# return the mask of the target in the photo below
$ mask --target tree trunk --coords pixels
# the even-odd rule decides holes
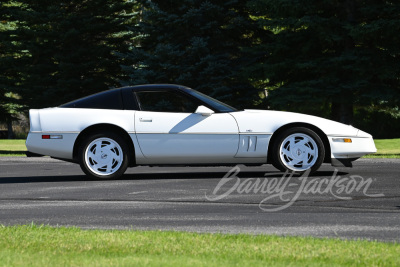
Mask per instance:
[[[351,125],[353,122],[353,104],[350,97],[350,99],[343,99],[343,96],[342,98],[338,100],[343,100],[341,101],[334,101],[332,102],[331,111],[331,116],[333,120],[346,124]]]
[[[351,125],[353,122],[353,97],[352,93],[348,91],[349,89],[345,90],[342,90],[339,94],[334,97],[332,101],[331,112],[332,119],[339,122]],[[356,0],[347,0],[344,3],[344,10],[346,13],[346,18],[349,24],[353,24],[356,23],[356,17],[357,5]],[[345,44],[344,50],[348,52],[354,50],[355,46],[354,40],[350,36],[345,40]]]
[[[12,125],[12,121],[10,118],[8,121],[7,119],[8,134],[8,139],[14,139],[15,136],[13,130]]]

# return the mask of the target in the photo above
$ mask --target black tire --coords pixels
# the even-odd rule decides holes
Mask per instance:
[[[310,169],[311,173],[319,169],[324,160],[325,154],[325,148],[319,135],[310,129],[303,127],[294,127],[286,130],[279,134],[272,145],[272,153],[271,160],[274,167],[282,171],[288,171],[298,173],[303,173]]]
[[[112,132],[99,132],[86,137],[81,144],[79,148],[79,164],[84,173],[93,179],[100,180],[107,180],[116,179],[122,176],[128,167],[130,161],[129,148],[126,141],[118,135]]]

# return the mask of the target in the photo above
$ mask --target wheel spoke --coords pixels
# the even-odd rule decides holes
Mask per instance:
[[[302,138],[304,139],[300,141],[296,144],[298,145],[305,146],[305,145],[308,141],[308,138]]]
[[[92,168],[98,171],[100,169],[104,167],[104,165],[102,164],[96,164],[92,166]]]
[[[291,165],[293,166],[298,164],[304,160],[302,159],[294,159],[291,161],[287,163]]]
[[[289,157],[291,156],[291,152],[288,150],[284,148],[282,150],[283,154]]]
[[[118,149],[119,148],[114,148],[110,150],[110,154],[114,156],[112,157],[119,157],[120,154],[121,154]],[[118,151],[119,153],[117,153]]]
[[[96,154],[89,150],[88,153],[88,158],[90,158],[97,161],[97,157],[98,157]]]
[[[116,146],[112,144],[108,144],[102,147],[103,152],[105,150],[109,150],[110,151],[116,147]]]
[[[296,139],[292,138],[289,140],[290,146],[290,150],[292,150],[295,145],[295,140]]]
[[[107,173],[111,173],[112,169],[112,162],[110,162],[107,166],[106,171]]]
[[[120,157],[118,155],[114,154],[112,156],[112,160],[110,161],[115,161],[119,162],[120,161]]]
[[[100,151],[102,143],[101,141],[98,141],[96,142],[91,146],[96,148],[95,149],[99,154],[100,152]]]
[[[315,154],[315,150],[310,149],[312,148],[306,147],[305,146],[305,151],[309,157],[309,155],[310,155],[314,156]]]

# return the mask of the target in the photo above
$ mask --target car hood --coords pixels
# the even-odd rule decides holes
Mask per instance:
[[[244,110],[230,113],[237,121],[240,132],[247,133],[260,133],[271,134],[281,127],[293,123],[302,123],[314,125],[324,132],[327,136],[348,136],[371,137],[370,135],[351,126],[326,119],[320,117],[290,112],[267,110]]]

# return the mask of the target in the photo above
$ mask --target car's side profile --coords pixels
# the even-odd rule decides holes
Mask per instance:
[[[114,89],[83,98],[57,107],[30,111],[30,130],[26,144],[29,156],[44,155],[78,163],[86,174],[93,178],[110,179],[120,177],[128,167],[139,165],[194,165],[261,164],[270,163],[280,170],[300,172],[317,170],[324,161],[335,166],[351,166],[351,162],[366,154],[376,152],[372,136],[353,127],[318,117],[295,113],[263,110],[238,110],[187,87],[160,84],[158,85],[144,85]]]

